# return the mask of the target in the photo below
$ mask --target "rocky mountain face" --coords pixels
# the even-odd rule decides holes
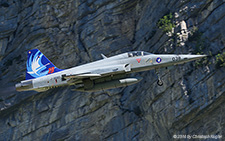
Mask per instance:
[[[225,86],[224,62],[225,38],[225,0],[166,0],[162,1],[152,0],[26,0],[1,0],[0,5],[0,134],[0,140],[173,140],[178,135],[219,135],[225,138]],[[210,55],[201,61],[184,64],[161,70],[164,85],[160,87],[156,84],[157,78],[153,70],[134,74],[145,78],[140,83],[123,88],[108,90],[103,92],[89,93],[71,91],[71,87],[64,87],[52,89],[45,92],[15,92],[14,84],[25,79],[27,51],[36,48],[40,49],[57,67],[64,69],[100,59],[100,53],[110,56],[129,51],[142,50],[153,53],[176,54],[200,53]]]

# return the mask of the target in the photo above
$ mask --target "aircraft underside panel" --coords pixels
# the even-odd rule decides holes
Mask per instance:
[[[119,79],[106,82],[95,84],[94,84],[92,88],[81,87],[76,89],[78,91],[83,91],[92,92],[96,91],[109,89],[122,87],[134,84],[139,82],[141,80],[138,78],[126,78],[122,79]]]
[[[114,88],[122,87],[134,84],[139,82],[142,78],[138,77],[139,78],[126,78],[126,74],[118,74],[120,75],[110,76],[109,76],[102,78],[94,80],[90,80],[90,79],[83,80],[83,87],[78,88],[75,90],[82,91],[88,91],[92,92],[93,91],[104,90]]]

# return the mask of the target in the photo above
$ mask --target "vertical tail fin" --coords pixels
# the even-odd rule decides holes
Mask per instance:
[[[31,79],[37,78],[43,76],[53,73],[58,72],[63,70],[57,68],[54,64],[49,61],[47,57],[46,57],[37,49],[32,49],[34,50],[29,50],[27,53],[27,61],[26,68],[27,66],[26,75],[26,80]]]

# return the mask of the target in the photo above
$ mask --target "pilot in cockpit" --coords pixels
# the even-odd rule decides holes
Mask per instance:
[[[133,57],[133,54],[132,53],[128,53],[128,57]]]

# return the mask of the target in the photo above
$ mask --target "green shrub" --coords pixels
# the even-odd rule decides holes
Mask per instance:
[[[157,24],[159,29],[161,29],[165,32],[167,33],[172,32],[172,30],[175,26],[175,25],[172,21],[173,17],[171,12],[170,14],[168,14],[164,16],[159,20]]]
[[[224,67],[225,65],[225,52],[221,53],[223,54],[217,54],[216,57],[216,68]]]

